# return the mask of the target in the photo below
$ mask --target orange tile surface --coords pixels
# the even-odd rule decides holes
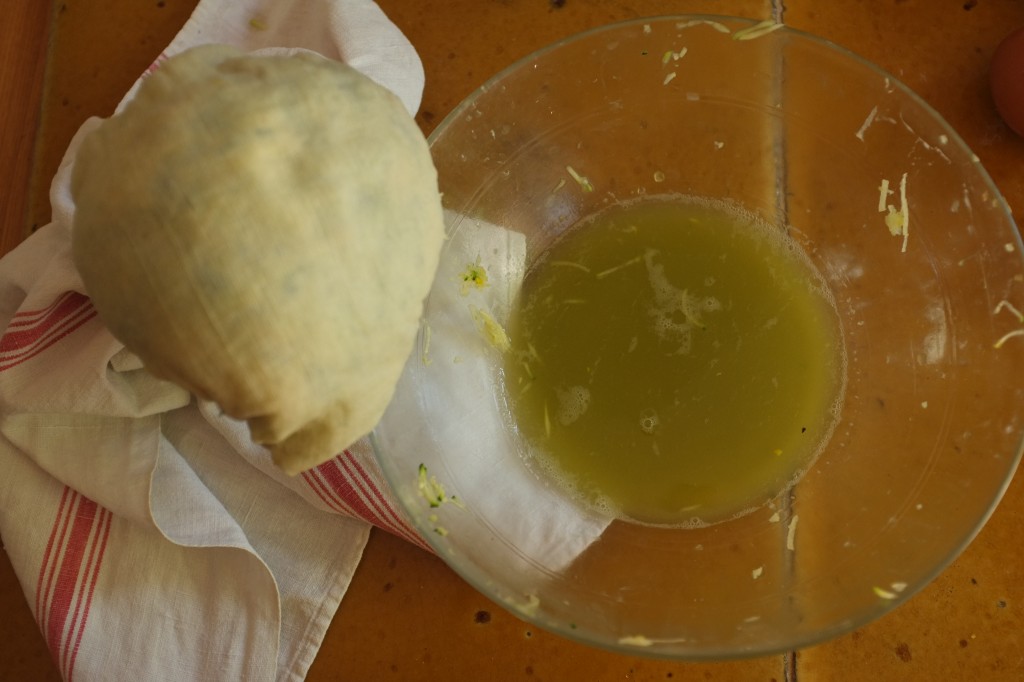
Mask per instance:
[[[1024,680],[1024,545],[1018,536],[1024,523],[1024,483],[1017,479],[986,528],[964,554],[926,590],[878,622],[826,644],[786,656],[717,664],[681,664],[637,658],[590,649],[527,626],[472,590],[436,558],[382,533],[374,533],[352,584],[307,678],[311,680],[764,680],[838,681],[869,680]],[[1024,4],[1016,0],[899,0],[881,2],[788,0],[782,18],[791,25],[825,36],[892,71],[944,115],[973,147],[1019,215],[1024,212],[1024,141],[1010,134],[995,115],[985,84],[987,62],[1001,35],[1024,23]],[[40,72],[0,105],[0,131],[15,125],[36,142],[34,160],[5,152],[1,162],[17,171],[5,185],[4,204],[26,207],[4,213],[4,244],[14,243],[28,228],[48,221],[46,189],[70,136],[88,115],[108,115],[122,93],[183,24],[197,0],[110,0],[104,3],[58,0],[51,15],[52,42],[39,116]],[[582,29],[636,16],[699,11],[759,17],[772,15],[769,0],[720,0],[713,3],[679,0],[563,0],[379,0],[382,7],[418,48],[428,78],[418,122],[429,133],[448,111],[488,77],[530,51]],[[0,679],[59,680],[5,555],[0,560]],[[39,43],[24,40],[17,54],[5,55],[0,82],[39,61]],[[37,35],[41,19],[15,13],[12,18]]]

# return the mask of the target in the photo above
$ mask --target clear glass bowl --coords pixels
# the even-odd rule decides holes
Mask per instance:
[[[534,624],[599,647],[680,659],[718,659],[791,650],[844,633],[888,612],[926,585],[965,548],[995,508],[1021,456],[1024,403],[1024,338],[1003,336],[1024,326],[1014,311],[1024,308],[1023,246],[1006,204],[973,153],[938,114],[894,78],[833,44],[788,28],[772,30],[735,18],[683,16],[630,21],[577,35],[526,58],[490,80],[447,117],[430,139],[448,217],[449,237],[416,348],[390,407],[373,436],[379,463],[409,515],[442,558],[481,592]],[[809,472],[770,504],[737,519],[698,529],[657,528],[608,519],[567,499],[532,469],[504,400],[500,354],[480,331],[480,309],[504,323],[525,270],[550,241],[579,220],[619,201],[666,192],[728,199],[788,231],[825,277],[838,303],[849,365],[842,413],[832,439]],[[900,209],[902,183],[909,215],[907,235],[892,234],[878,208],[882,181],[894,192],[885,199]],[[471,262],[486,267],[489,286],[461,294],[460,275]]]

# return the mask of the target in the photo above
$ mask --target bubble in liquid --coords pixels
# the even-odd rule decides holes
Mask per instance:
[[[646,433],[653,434],[659,423],[659,418],[656,412],[650,410],[645,412],[641,415],[640,422],[640,428]]]
[[[590,401],[590,390],[583,386],[576,385],[565,389],[561,388],[555,389],[559,405],[557,418],[561,425],[567,426],[575,422],[587,411]]]

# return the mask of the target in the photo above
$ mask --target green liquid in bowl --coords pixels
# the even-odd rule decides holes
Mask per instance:
[[[825,284],[798,247],[777,230],[722,204],[683,199],[650,199],[608,209],[570,229],[542,255],[526,277],[508,328],[512,344],[505,370],[508,399],[516,424],[531,446],[534,463],[579,499],[628,520],[657,525],[705,525],[741,515],[772,499],[810,465],[831,434],[841,403],[845,364],[839,319]]]

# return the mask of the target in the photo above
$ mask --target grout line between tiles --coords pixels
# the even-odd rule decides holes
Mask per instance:
[[[775,189],[777,218],[782,226],[788,226],[788,199],[787,195],[788,165],[784,139],[785,135],[784,124],[775,131],[775,141],[778,169]],[[785,682],[798,682],[798,659],[796,651],[790,651],[783,655],[783,673]],[[771,0],[771,19],[778,23],[785,23],[786,5],[784,0]],[[787,491],[783,501],[787,519],[793,516],[794,501],[792,491]],[[787,555],[786,572],[791,580],[794,576],[795,568],[793,557]],[[785,59],[781,54],[775,67],[781,76],[785,68]],[[784,95],[781,88],[775,94],[780,105]],[[779,82],[784,82],[780,77]]]
[[[798,682],[797,665],[797,651],[790,651],[784,655],[783,669],[785,682]]]
[[[784,23],[784,16],[786,9],[785,0],[772,0],[771,5],[771,10],[772,20],[778,23]]]

